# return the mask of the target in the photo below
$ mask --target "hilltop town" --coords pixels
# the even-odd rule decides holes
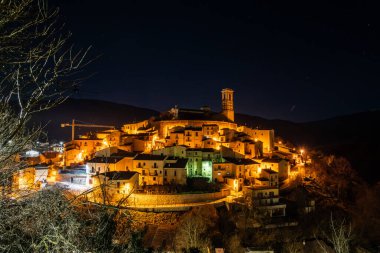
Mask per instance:
[[[221,90],[221,112],[213,112],[209,106],[204,106],[199,109],[184,109],[176,106],[157,117],[138,122],[124,124],[121,129],[115,129],[110,126],[98,126],[106,129],[75,137],[75,128],[82,125],[74,122],[64,125],[72,128],[72,140],[66,143],[61,143],[40,153],[36,151],[29,151],[24,158],[31,165],[19,174],[18,188],[30,188],[30,184],[40,187],[44,187],[55,184],[79,192],[107,183],[112,203],[117,203],[126,196],[132,194],[129,201],[122,204],[141,210],[179,210],[203,203],[215,202],[219,203],[249,194],[259,199],[259,205],[271,216],[286,216],[286,204],[282,202],[279,193],[280,187],[288,187],[299,173],[304,173],[302,164],[307,160],[303,150],[297,150],[275,141],[275,131],[271,129],[254,129],[234,123],[234,91],[228,88]],[[160,201],[152,200],[153,195],[161,196]],[[101,201],[93,195],[94,201]],[[173,195],[181,193],[180,197]]]

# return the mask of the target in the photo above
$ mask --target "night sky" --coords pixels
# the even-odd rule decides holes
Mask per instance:
[[[364,1],[277,1],[192,1],[129,1],[65,0],[58,2],[67,28],[73,32],[73,40],[78,47],[94,46],[90,56],[102,55],[85,72],[96,74],[84,83],[76,98],[93,98],[155,109],[162,111],[175,106],[197,108],[203,105],[210,105],[213,110],[220,111],[220,90],[226,86],[235,90],[235,111],[258,116],[299,121],[317,120],[338,115],[380,108],[380,32],[379,7]]]

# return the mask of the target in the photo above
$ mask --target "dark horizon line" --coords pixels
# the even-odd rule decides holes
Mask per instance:
[[[249,116],[254,117],[262,118],[262,119],[274,121],[283,121],[291,123],[302,124],[312,123],[316,122],[329,120],[344,117],[360,114],[365,113],[376,112],[380,112],[380,108],[373,108],[375,109],[370,109],[361,111],[357,111],[349,113],[342,114],[329,117],[311,120],[302,121],[302,120],[298,121],[285,119],[277,118],[272,118],[261,116],[254,115],[246,113],[240,113],[235,111],[236,114]],[[101,99],[85,97],[82,98],[70,97],[67,99],[79,100],[98,101],[102,102],[106,102],[115,104],[131,106],[132,107],[144,109],[154,111],[158,113],[161,113],[165,111],[161,111],[154,109],[146,107],[123,103],[122,102],[112,101],[105,99]],[[191,109],[200,109],[198,108],[188,108]],[[181,106],[178,107],[181,108]],[[175,106],[174,104],[173,107]]]

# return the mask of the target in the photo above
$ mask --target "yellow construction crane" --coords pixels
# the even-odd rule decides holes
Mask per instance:
[[[72,140],[74,140],[75,136],[75,127],[82,127],[99,128],[108,128],[115,129],[115,126],[104,125],[88,124],[81,124],[75,123],[75,120],[73,119],[71,124],[69,123],[63,123],[62,122],[61,127],[72,127]]]

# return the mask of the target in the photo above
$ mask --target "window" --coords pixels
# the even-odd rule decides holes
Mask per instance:
[[[174,171],[174,176],[176,176],[176,171]]]
[[[167,171],[165,169],[164,174],[166,177],[167,175]]]
[[[120,182],[117,182],[117,188],[120,188]]]
[[[153,181],[156,181],[156,177],[153,177]]]

